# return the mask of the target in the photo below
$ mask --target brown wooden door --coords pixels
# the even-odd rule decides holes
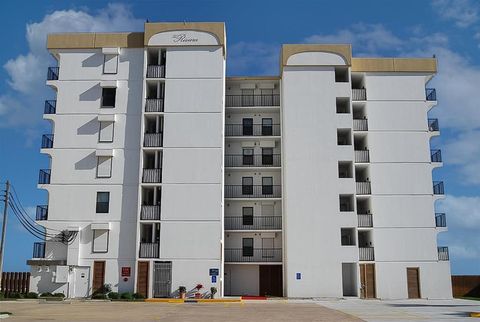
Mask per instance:
[[[373,264],[360,264],[361,289],[361,298],[376,298],[375,274],[375,265]]]
[[[140,261],[139,263],[138,261],[137,282],[137,292],[141,294],[146,298],[148,298],[148,294],[149,274],[149,262],[144,261],[144,262]]]
[[[280,297],[283,296],[283,289],[282,266],[280,265],[259,265],[259,284],[260,294],[258,295],[265,296],[276,296]]]
[[[92,290],[94,292],[101,288],[104,285],[105,281],[105,261],[94,261],[93,275],[93,279]]]
[[[408,294],[408,298],[413,298],[411,299],[420,298],[420,294],[419,275],[419,269],[417,268],[407,268],[407,278]]]

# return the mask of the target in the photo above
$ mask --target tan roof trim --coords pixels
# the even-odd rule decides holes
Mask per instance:
[[[353,72],[412,72],[435,73],[437,72],[437,58],[353,58],[351,70]]]
[[[213,34],[217,38],[220,45],[225,47],[225,24],[222,22],[179,22],[165,23],[162,22],[158,23],[145,23],[144,44],[146,47],[148,44],[148,42],[152,36],[158,33],[169,31],[186,30],[192,30],[201,31]]]
[[[231,77],[226,77],[226,80],[229,81],[233,81],[252,80],[280,80],[280,76],[229,76]]]
[[[348,65],[351,66],[352,52],[351,45],[347,44],[283,44],[281,52],[281,62],[282,66],[286,66],[289,57],[293,55],[298,53],[309,52],[327,52],[337,54],[343,57]]]
[[[143,48],[143,43],[144,33],[140,32],[128,32],[124,33],[71,33],[49,34],[47,37],[47,49],[88,49],[112,47],[131,48]]]

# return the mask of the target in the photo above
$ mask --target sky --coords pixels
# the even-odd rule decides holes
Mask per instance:
[[[449,246],[452,274],[480,274],[480,101],[477,97],[480,79],[480,0],[364,0],[323,1],[247,0],[238,1],[222,0],[144,0],[111,2],[100,0],[79,1],[29,0],[22,1],[2,0],[0,6],[0,19],[2,23],[0,61],[0,182],[11,180],[22,203],[33,218],[36,205],[46,204],[46,192],[36,188],[39,169],[48,167],[48,156],[40,154],[41,135],[51,131],[49,122],[42,120],[44,99],[55,99],[55,93],[45,85],[47,66],[55,64],[45,48],[47,34],[53,32],[85,32],[142,31],[146,18],[151,22],[187,21],[222,21],[226,23],[227,35],[227,76],[256,75],[279,75],[279,45],[286,43],[352,43],[354,56],[423,57],[438,57],[438,74],[427,86],[437,88],[438,105],[430,111],[429,117],[439,117],[441,136],[431,140],[432,149],[441,148],[445,166],[434,170],[434,180],[445,181],[446,199],[436,202],[436,212],[446,212],[448,231],[438,235],[439,246]],[[31,257],[34,238],[25,232],[14,216],[10,216],[8,222],[4,270],[9,271],[27,271],[26,260]]]

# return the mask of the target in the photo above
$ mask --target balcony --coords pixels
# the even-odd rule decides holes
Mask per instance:
[[[438,260],[441,261],[448,261],[449,259],[449,252],[448,247],[437,247],[438,256]]]
[[[143,183],[161,183],[162,181],[162,168],[155,168],[153,169],[143,169],[142,180]]]
[[[445,213],[436,213],[435,216],[435,221],[436,227],[446,227],[446,217]]]
[[[51,169],[42,169],[39,171],[39,175],[38,184],[50,184],[51,173]]]
[[[33,253],[32,258],[45,258],[45,249],[46,243],[44,242],[34,242],[33,249]]]
[[[435,101],[437,100],[436,93],[436,89],[432,88],[426,88],[426,100],[429,101]]]
[[[225,167],[281,167],[281,154],[256,154],[254,155],[225,155]]]
[[[352,101],[365,101],[366,99],[366,89],[352,89]]]
[[[368,123],[367,119],[353,119],[353,130],[356,131],[368,131]]]
[[[444,185],[443,181],[434,181],[433,184],[433,194],[436,195],[444,195]]]
[[[47,220],[48,218],[48,205],[38,205],[36,209],[36,220],[39,221]]]
[[[442,161],[442,159],[441,150],[437,149],[435,150],[431,150],[431,162],[437,163],[441,163]]]
[[[358,227],[364,228],[373,227],[373,219],[372,214],[358,214],[357,217],[358,223]]]
[[[356,182],[356,194],[359,195],[367,195],[371,194],[371,185],[369,181],[364,181],[366,182]]]
[[[248,125],[240,124],[225,124],[225,136],[280,136],[280,124],[272,124],[268,125],[258,124],[252,124]]]
[[[369,157],[369,150],[355,150],[355,162],[358,163],[368,163],[370,162]]]
[[[374,247],[359,247],[359,260],[362,261],[374,261]]]
[[[53,148],[53,143],[54,135],[52,134],[45,134],[42,136],[42,140],[41,147],[42,149]]]
[[[143,220],[160,220],[160,209],[161,209],[160,205],[142,205],[141,208],[141,214],[140,219]]]
[[[44,114],[56,114],[56,100],[46,100],[45,103],[44,110]]]
[[[261,95],[225,95],[225,107],[246,107],[263,106],[261,107],[270,106],[280,106],[280,94],[263,94]]]
[[[434,118],[429,118],[428,121],[428,129],[430,132],[434,132],[439,131],[439,126],[438,119]]]
[[[224,216],[225,230],[282,230],[282,216],[260,216]]]
[[[225,256],[225,262],[282,262],[282,249],[280,248],[243,248],[227,248],[224,250]]]
[[[225,198],[281,198],[281,185],[225,185]]]
[[[145,243],[141,242],[140,244],[139,255],[140,258],[159,258],[159,243]]]
[[[165,76],[165,65],[149,65],[147,66],[147,70],[146,77],[149,78],[164,78]]]
[[[145,112],[163,112],[164,110],[164,99],[157,98],[151,99],[153,98],[148,98],[146,99],[145,108]]]
[[[163,139],[163,133],[161,132],[159,133],[145,133],[144,138],[144,147],[162,147]]]
[[[58,80],[59,78],[59,67],[48,67],[47,78],[47,80]]]

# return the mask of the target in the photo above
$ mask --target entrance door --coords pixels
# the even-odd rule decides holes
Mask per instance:
[[[154,270],[153,293],[153,297],[171,297],[171,290],[172,268],[172,262],[154,262]]]
[[[276,296],[280,297],[283,296],[282,265],[259,265],[259,284],[260,296]]]
[[[373,264],[360,264],[361,289],[361,297],[364,298],[376,298],[375,274],[375,265]]]
[[[146,298],[148,298],[148,294],[149,274],[149,262],[143,261],[139,261],[138,263],[137,278],[137,292],[141,294]]]
[[[412,298],[412,299],[422,297],[420,296],[419,275],[419,269],[417,268],[407,268],[407,278],[408,294],[408,298]]]
[[[94,261],[94,266],[92,290],[92,293],[100,289],[105,283],[105,261]]]
[[[72,297],[77,298],[84,298],[89,296],[89,283],[90,267],[74,267],[73,272],[73,293]]]

